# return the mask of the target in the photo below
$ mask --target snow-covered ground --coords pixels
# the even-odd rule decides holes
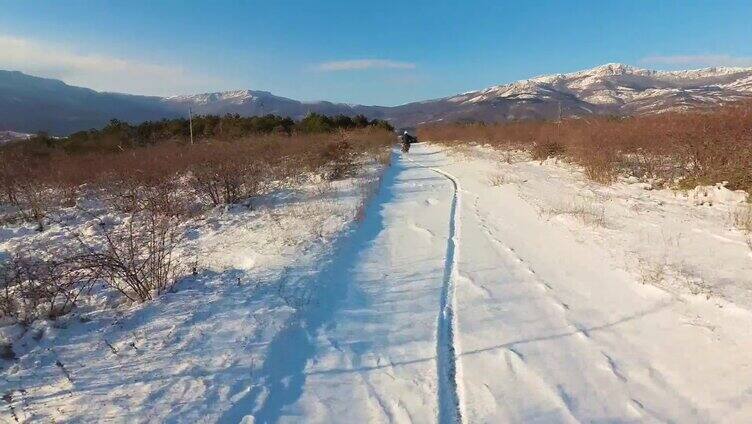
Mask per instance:
[[[146,305],[67,316],[54,324],[39,322],[24,331],[13,326],[17,360],[4,361],[0,391],[6,395],[3,419],[87,422],[483,422],[749,422],[752,418],[752,253],[744,234],[730,225],[740,196],[721,190],[683,195],[627,181],[604,187],[588,181],[577,169],[553,161],[533,162],[523,156],[474,147],[454,151],[419,143],[406,156],[397,152],[357,226],[346,227],[365,191],[342,187],[306,198],[278,199],[253,212],[239,209],[213,214],[195,226],[188,253],[202,259],[200,276],[181,283],[176,291]],[[22,233],[5,229],[5,243]]]
[[[223,415],[251,387],[262,367],[269,342],[301,306],[315,301],[316,288],[308,283],[328,254],[327,246],[349,228],[361,212],[363,201],[371,196],[381,171],[372,165],[356,178],[333,182],[319,181],[252,200],[253,209],[240,205],[215,209],[187,224],[180,255],[188,266],[198,265],[199,275],[182,280],[174,291],[146,304],[113,306],[123,300],[109,291],[95,288],[95,296],[73,312],[55,321],[35,321],[28,329],[17,325],[0,327],[0,342],[11,342],[17,360],[1,359],[0,396],[0,422],[213,422]],[[33,224],[18,226],[7,224],[0,228],[0,255],[16,250],[20,245],[55,241],[67,233],[53,223],[42,233],[36,232]],[[97,227],[99,220],[115,221],[117,217],[78,217],[77,228]]]
[[[747,353],[752,345],[752,253],[742,233],[729,225],[729,216],[738,205],[697,205],[694,199],[667,191],[646,190],[643,184],[620,183],[607,187],[588,182],[576,169],[550,162],[504,161],[493,151],[475,148],[437,160],[434,164],[458,177],[464,190],[457,303],[459,367],[464,387],[460,395],[467,422],[548,421],[622,422],[629,421],[688,422],[745,422],[752,419],[752,359]]]

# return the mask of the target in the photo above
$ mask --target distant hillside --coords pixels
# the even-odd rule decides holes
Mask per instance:
[[[58,80],[35,77],[18,72],[0,71],[0,130],[11,130],[21,132],[30,132],[47,131],[55,135],[64,135],[78,130],[101,127],[113,118],[134,122],[176,116],[176,112],[170,109],[159,97],[137,96],[123,94],[99,92],[90,89],[70,86]]]
[[[60,81],[29,76],[18,72],[0,71],[0,130],[31,132],[45,130],[57,135],[104,125],[113,118],[136,123],[147,120],[185,116],[190,106],[197,114],[218,114],[235,113],[245,116],[275,114],[299,119],[312,112],[329,115],[341,114],[350,115],[363,114],[370,118],[386,119],[397,127],[409,126],[438,121],[480,121],[495,122],[520,119],[555,119],[559,117],[582,117],[590,115],[631,115],[709,107],[752,97],[752,68],[710,68],[701,70],[666,72],[641,69],[619,64],[608,64],[580,72],[539,77],[448,97],[391,107],[354,105],[326,102],[303,102],[274,95],[268,92],[247,90],[175,96],[166,98],[97,92],[89,89],[70,86]]]

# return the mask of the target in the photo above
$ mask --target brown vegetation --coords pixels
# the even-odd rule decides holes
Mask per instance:
[[[86,152],[51,149],[31,151],[20,146],[0,147],[0,206],[5,205],[5,213],[37,224],[39,231],[44,231],[46,225],[56,224],[68,235],[56,239],[55,245],[27,246],[0,261],[0,315],[27,322],[42,316],[53,318],[67,312],[76,305],[77,300],[96,283],[103,283],[133,302],[149,300],[170,289],[187,270],[173,254],[181,239],[180,224],[201,208],[245,201],[314,172],[332,181],[350,176],[357,170],[358,158],[365,156],[381,161],[394,139],[394,134],[378,125],[345,131],[291,135],[279,134],[260,135],[232,140],[207,140],[194,144],[166,142],[114,152],[95,148]],[[77,227],[70,227],[57,211],[72,211],[97,225],[83,235]],[[102,209],[116,212],[119,221],[115,223],[100,219]]]
[[[498,124],[435,124],[419,127],[420,138],[450,144],[471,142],[486,143],[499,147],[528,149],[535,159],[542,160],[548,157],[561,156],[582,165],[588,177],[601,182],[609,182],[619,175],[632,175],[647,179],[656,179],[670,184],[677,183],[683,187],[727,181],[729,189],[743,189],[752,192],[752,104],[738,104],[723,107],[710,112],[674,113],[625,118],[604,117],[566,120],[562,122],[523,121]]]
[[[97,275],[71,261],[43,260],[27,253],[18,254],[0,264],[0,316],[12,318],[20,322],[27,323],[41,316],[52,318],[65,314],[74,306],[78,298],[90,288]]]
[[[257,195],[265,183],[319,171],[334,179],[346,177],[353,171],[355,157],[363,153],[376,154],[394,141],[392,133],[379,128],[366,128],[333,134],[329,133],[287,136],[271,135],[245,138],[231,141],[207,141],[195,144],[164,143],[117,152],[96,152],[70,154],[58,151],[41,154],[32,154],[22,149],[0,149],[0,202],[15,206],[23,217],[40,223],[48,210],[63,206],[71,206],[82,192],[94,194],[123,211],[134,209],[139,202],[156,203],[177,212],[174,194],[181,189],[189,189],[198,197],[213,205],[232,203]]]

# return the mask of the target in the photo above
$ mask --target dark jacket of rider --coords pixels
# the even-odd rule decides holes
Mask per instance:
[[[405,130],[401,137],[403,143],[407,143],[410,144],[415,143],[417,142],[417,138],[411,135],[406,131]]]

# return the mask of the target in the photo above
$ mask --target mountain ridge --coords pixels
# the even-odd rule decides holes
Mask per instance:
[[[276,95],[268,91],[246,89],[162,97],[103,92],[69,85],[59,80],[31,76],[17,71],[0,71],[0,130],[27,132],[46,130],[58,135],[101,126],[113,118],[133,122],[185,116],[189,108],[197,114],[218,114],[235,113],[246,116],[276,114],[299,119],[310,113],[355,115],[362,114],[372,118],[386,119],[398,127],[412,127],[429,122],[470,121],[498,122],[522,119],[557,119],[561,117],[582,117],[594,115],[635,115],[709,107],[752,97],[752,68],[715,67],[680,71],[662,71],[645,69],[619,63],[609,63],[592,68],[568,73],[544,75],[440,98],[408,103],[396,106],[371,106],[323,101],[304,102]]]

